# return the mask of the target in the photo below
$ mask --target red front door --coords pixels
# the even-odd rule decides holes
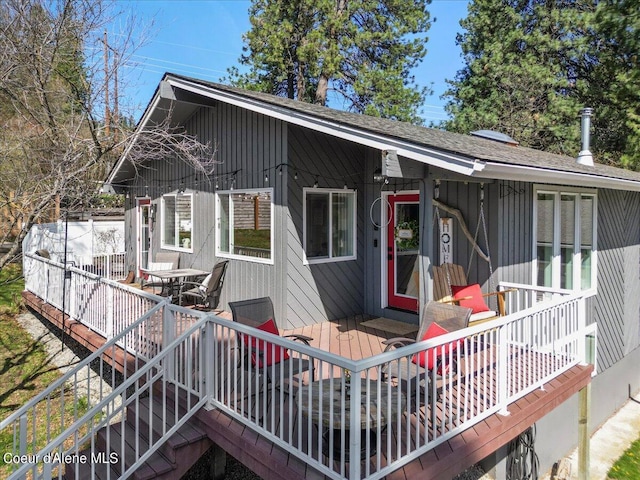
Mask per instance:
[[[419,297],[419,255],[420,235],[419,194],[398,194],[389,196],[389,221],[387,227],[387,263],[388,285],[388,306],[396,308],[417,312]]]

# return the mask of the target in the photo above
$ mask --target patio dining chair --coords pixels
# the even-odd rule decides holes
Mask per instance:
[[[179,265],[180,256],[179,252],[158,252],[155,256],[155,261],[149,263],[147,268],[141,268],[141,270],[144,275],[141,282],[142,288],[151,289],[153,293],[156,293],[156,289],[160,288],[159,295],[169,295],[173,292],[168,292],[168,286],[164,281],[153,275],[153,271],[164,271],[177,269]]]
[[[204,278],[202,282],[184,282],[180,285],[179,300],[180,306],[187,300],[192,300],[195,306],[200,306],[213,310],[218,306],[223,285],[226,271],[229,261],[223,260],[216,263],[211,273]]]
[[[420,408],[418,404],[427,401],[431,401],[432,389],[431,385],[426,385],[424,397],[418,402],[416,396],[419,382],[430,382],[433,377],[434,369],[436,380],[440,380],[443,374],[452,371],[456,375],[458,368],[456,362],[449,363],[449,359],[456,355],[450,355],[459,345],[453,344],[436,347],[435,355],[432,349],[410,356],[402,357],[385,365],[382,369],[382,380],[395,380],[410,401],[410,405]],[[400,337],[388,339],[382,342],[385,346],[385,352],[468,327],[471,309],[450,304],[431,301],[424,305],[421,326],[415,339]],[[440,389],[436,387],[436,394],[440,395]]]
[[[240,334],[246,353],[244,363],[245,369],[249,368],[258,373],[266,375],[268,383],[275,386],[281,377],[281,372],[285,373],[282,377],[287,378],[288,374],[297,375],[309,371],[310,375],[310,381],[313,381],[314,371],[313,363],[308,359],[290,356],[287,349],[263,340]],[[276,335],[280,336],[274,313],[272,301],[269,297],[264,297],[228,303],[231,310],[233,321]],[[309,345],[312,338],[304,335],[293,334],[282,336]]]

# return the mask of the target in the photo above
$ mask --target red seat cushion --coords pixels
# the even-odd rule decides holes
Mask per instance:
[[[413,356],[411,361],[419,366],[424,367],[430,370],[434,368],[434,356],[432,352],[433,348],[430,348]],[[434,321],[428,328],[423,337],[422,341],[434,338],[441,335],[448,333],[448,331]],[[436,362],[442,357],[446,357],[451,352],[457,348],[457,344],[444,344],[446,345],[435,347],[438,353],[435,358]]]
[[[472,313],[477,313],[490,311],[482,295],[480,285],[476,283],[471,285],[458,286],[452,285],[451,288],[454,299],[459,300],[459,304],[460,306],[472,309]],[[470,297],[472,298],[465,298]]]
[[[252,364],[260,368],[265,364],[268,366],[280,362],[289,358],[288,352],[286,348],[258,338],[246,335],[242,335],[244,343],[252,349]],[[279,331],[273,319],[270,319],[256,328],[265,332],[279,336]]]

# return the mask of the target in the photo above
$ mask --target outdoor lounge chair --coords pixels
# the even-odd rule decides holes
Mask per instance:
[[[196,306],[201,305],[205,308],[214,309],[218,306],[221,293],[224,281],[225,273],[229,262],[224,260],[216,263],[211,273],[201,282],[183,282],[180,287],[179,300],[181,306],[186,299],[191,299]]]
[[[430,350],[408,357],[403,357],[384,366],[382,370],[382,376],[383,380],[395,379],[410,401],[410,405],[417,407],[431,396],[432,389],[428,384],[425,390],[427,398],[416,399],[417,387],[417,382],[424,380],[428,382],[433,378],[432,371],[436,369],[436,380],[442,373],[452,369],[457,373],[457,364],[448,364],[449,352],[454,350],[458,345],[446,345],[437,348],[435,354]],[[399,348],[440,335],[468,327],[471,309],[451,304],[430,301],[424,306],[421,326],[415,339],[400,337],[388,339],[382,342],[385,346],[385,351]]]
[[[513,289],[496,291],[483,294],[478,284],[468,284],[465,272],[462,266],[454,264],[445,263],[440,266],[433,266],[434,299],[440,302],[460,305],[472,309],[472,313],[470,319],[471,323],[487,321],[506,314],[505,294],[516,289]],[[497,306],[497,310],[492,310],[487,306],[486,301],[492,297],[496,298]]]
[[[310,371],[310,381],[313,381],[314,369],[312,361],[295,357],[291,357],[285,348],[274,345],[268,342],[240,334],[245,346],[246,354],[244,362],[245,368],[250,368],[259,373],[266,375],[268,383],[276,385],[281,377],[281,370],[284,374],[283,378],[287,378],[289,374],[297,375],[306,371]],[[280,336],[274,313],[272,300],[268,297],[253,299],[228,303],[231,310],[233,321],[275,334]],[[312,338],[307,336],[295,334],[293,335],[285,335],[284,338],[289,338],[309,345]]]

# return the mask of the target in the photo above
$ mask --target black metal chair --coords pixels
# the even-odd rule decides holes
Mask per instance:
[[[180,287],[179,298],[180,306],[186,300],[191,300],[196,306],[201,305],[205,308],[214,309],[218,306],[226,272],[229,261],[223,260],[216,263],[211,273],[201,282],[183,282]]]
[[[245,369],[249,367],[258,373],[266,375],[268,383],[277,384],[281,377],[288,378],[288,374],[297,375],[310,371],[310,381],[313,381],[314,372],[313,361],[298,357],[289,356],[284,348],[246,335],[240,334],[241,341],[243,341],[246,355],[244,361]],[[233,321],[275,334],[280,335],[274,314],[273,305],[269,296],[255,299],[233,302],[228,302],[232,313]],[[293,334],[283,336],[309,345],[312,338],[304,335]]]

